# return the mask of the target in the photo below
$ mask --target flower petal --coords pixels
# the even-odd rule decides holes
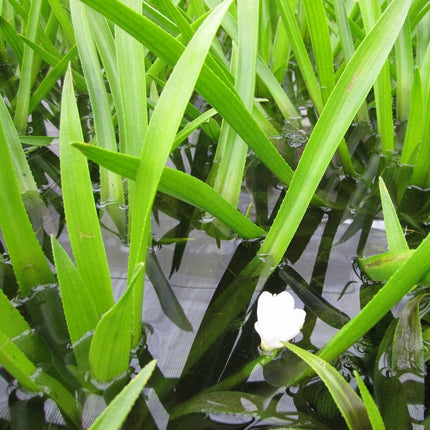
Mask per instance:
[[[292,295],[286,291],[284,291],[279,294],[274,296],[274,300],[276,301],[276,306],[280,312],[290,312],[294,310],[294,299]]]
[[[266,291],[265,291],[259,296],[257,306],[257,320],[262,321],[267,320],[265,319],[270,318],[270,316],[273,312],[274,301],[273,296],[272,294]]]
[[[258,320],[255,324],[255,328],[261,339],[261,347],[265,350],[270,350],[283,347],[282,343],[290,340],[299,334],[305,320],[306,312],[301,309],[294,309],[294,299],[292,295],[285,291],[277,295],[273,295],[266,291],[259,296],[257,307],[257,316]]]

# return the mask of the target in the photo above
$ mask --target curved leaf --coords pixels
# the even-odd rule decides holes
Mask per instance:
[[[265,231],[253,223],[225,200],[207,184],[183,172],[166,167],[164,167],[158,189],[163,192],[210,213],[219,219],[242,237],[247,239],[259,237],[265,235]],[[115,172],[131,179],[135,179],[139,163],[138,158],[110,151],[91,145],[79,143],[73,143],[72,145],[79,149],[90,159]]]
[[[135,272],[126,290],[117,303],[102,317],[97,326],[90,346],[89,357],[92,374],[98,381],[111,381],[116,377],[127,371],[129,365],[130,349],[131,349],[133,298],[132,293],[136,283],[144,272],[144,264],[140,263],[136,265]],[[136,337],[140,339],[140,332]]]
[[[305,361],[317,373],[328,389],[346,422],[349,428],[353,430],[366,429],[370,429],[371,425],[369,419],[366,409],[362,401],[356,393],[337,370],[327,362],[307,351],[302,349],[296,345],[286,342],[285,345],[293,352]]]
[[[137,398],[141,393],[153,372],[156,365],[156,360],[153,360],[145,366],[114,399],[94,422],[90,427],[89,430],[115,430],[120,429],[122,424],[130,411]]]
[[[234,90],[226,82],[206,65],[204,65],[195,88],[230,124],[243,139],[255,152],[273,173],[286,183],[290,181],[293,171],[283,159],[248,111]],[[147,19],[128,8],[118,0],[106,0],[102,2],[95,0],[81,0],[85,3],[101,13],[134,37],[161,59],[170,65],[174,65],[177,61],[185,48],[180,42],[168,33]]]

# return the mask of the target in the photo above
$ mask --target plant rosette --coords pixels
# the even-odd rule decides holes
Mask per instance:
[[[306,313],[303,309],[294,309],[294,299],[292,295],[285,291],[275,295],[265,291],[259,297],[257,305],[257,321],[255,324],[255,329],[260,336],[261,340],[261,347],[263,351],[269,351],[284,347],[283,342],[287,342],[299,334],[305,321]]]

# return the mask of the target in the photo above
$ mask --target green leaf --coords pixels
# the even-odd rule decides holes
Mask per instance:
[[[77,0],[70,0],[70,8],[73,26],[79,54],[90,98],[94,122],[95,136],[97,144],[107,149],[115,151],[117,146],[110,104],[93,36],[92,32],[91,10],[86,6]],[[120,208],[124,203],[124,192],[121,177],[101,167],[100,172],[100,193],[101,203],[107,203],[105,207],[116,227],[121,237],[126,237],[126,226],[125,211]]]
[[[405,374],[415,374],[423,377],[425,373],[424,352],[424,348],[420,315],[420,301],[429,294],[421,294],[408,302],[403,309],[400,315],[398,323],[394,334],[392,356],[392,366],[398,376]]]
[[[369,416],[370,421],[372,425],[372,429],[377,430],[385,430],[385,425],[376,404],[367,388],[357,371],[354,370],[354,375],[364,404],[366,409]]]
[[[317,188],[338,146],[364,100],[390,52],[404,20],[408,12],[411,1],[396,0],[391,2],[384,13],[360,45],[347,65],[330,96],[304,150],[285,197],[273,224],[259,252],[264,255],[271,254],[276,266],[280,261],[292,239]]]
[[[23,50],[23,45],[22,41],[18,36],[16,31],[14,27],[9,24],[1,15],[0,18],[0,30],[2,33],[4,38],[7,42],[20,62],[22,62]]]
[[[3,119],[0,115],[0,157],[2,164],[0,171],[0,227],[22,295],[27,295],[33,287],[43,284],[54,283],[55,279],[47,262],[33,230],[22,200],[18,180],[13,163],[11,153],[8,146],[7,138],[3,124]]]
[[[78,428],[80,425],[80,413],[78,404],[74,397],[63,385],[53,378],[36,367],[12,341],[0,330],[0,364],[25,388],[31,391],[38,392],[42,392],[52,398],[66,415]]]
[[[320,350],[320,356],[326,360],[330,361],[348,348],[368,331],[372,327],[399,301],[419,282],[430,269],[430,263],[428,257],[430,254],[430,235],[428,235],[419,246],[389,279],[387,283],[380,289],[369,303],[353,319],[334,335],[332,339]]]
[[[258,126],[234,90],[223,81],[223,76],[219,76],[205,65],[202,70],[195,88],[231,125],[243,139],[250,146],[273,173],[279,177],[283,182],[288,183],[292,175],[292,170],[280,155],[267,137]],[[177,61],[185,48],[181,43],[165,31],[147,19],[128,8],[117,0],[107,0],[102,3],[96,0],[82,0],[88,5],[92,7],[129,33],[147,47],[157,56],[168,64],[173,66]]]
[[[272,96],[274,101],[278,106],[284,118],[288,120],[299,115],[296,109],[288,97],[286,93],[270,68],[264,61],[261,55],[258,53],[257,58],[256,70],[258,75]],[[237,42],[238,36],[237,22],[231,13],[228,13],[224,19],[222,25],[224,29],[233,41]],[[205,3],[212,8],[219,4],[220,0],[205,0]]]
[[[399,252],[388,252],[365,258],[359,258],[358,261],[360,268],[369,279],[379,282],[386,282],[402,265],[414,252],[415,250],[407,250]],[[418,282],[426,285],[430,285],[430,272],[426,272]]]
[[[9,300],[2,290],[0,290],[0,326],[2,331],[9,339],[13,339],[13,341],[30,360],[37,362],[41,362],[50,360],[49,353],[45,345],[38,336],[31,328],[27,322],[13,304]]]
[[[326,101],[334,86],[334,77],[333,56],[329,31],[326,13],[324,8],[324,4],[322,0],[304,0],[304,5],[309,31],[311,37],[313,50],[319,78],[319,83],[321,90],[321,94],[324,102]]]
[[[405,21],[395,45],[396,81],[396,118],[399,122],[407,120],[410,118],[410,103],[411,87],[413,82],[414,70],[414,64],[413,43],[409,16]]]
[[[380,73],[374,84],[374,88],[377,122],[378,134],[380,135],[381,145],[384,152],[391,151],[394,149],[394,131],[392,107],[391,86],[389,66],[389,62],[387,60],[382,68]],[[367,34],[372,29],[379,18],[381,14],[381,6],[379,0],[359,0],[360,9]],[[399,26],[400,34],[403,23]]]
[[[29,109],[29,104],[33,79],[32,75],[33,71],[33,65],[34,51],[27,45],[25,45],[23,51],[23,57],[22,62],[20,65],[20,78],[18,90],[16,97],[16,104],[14,122],[18,132],[24,134],[27,126],[27,120]],[[36,41],[37,27],[41,19],[42,0],[32,0],[30,3],[30,8],[28,12],[28,19],[25,26],[27,38],[32,41]]]
[[[64,6],[60,0],[47,0],[61,27],[62,32],[62,36],[66,38],[67,44],[69,47],[74,44],[74,35],[72,26],[70,18],[68,15]]]
[[[164,167],[158,189],[163,192],[210,213],[215,216],[241,236],[248,239],[263,236],[265,231],[253,223],[225,200],[208,185],[200,180],[180,171]],[[80,150],[91,160],[128,178],[135,179],[139,163],[138,158],[105,150],[101,148],[86,144],[78,143],[71,144]]]
[[[83,337],[88,335],[96,327],[98,320],[98,316],[97,308],[89,291],[78,270],[73,264],[70,258],[55,238],[51,237],[53,253],[61,295],[61,298],[68,329],[74,352],[78,364],[82,371],[88,370],[88,349],[80,345]]]
[[[115,430],[120,429],[122,424],[130,411],[137,398],[141,393],[153,372],[156,365],[157,360],[153,360],[147,364],[112,401],[90,427],[89,430]]]
[[[405,251],[409,249],[405,236],[396,213],[396,211],[382,177],[379,177],[379,187],[380,193],[387,238],[389,250],[393,252],[398,252]]]
[[[153,286],[159,300],[162,309],[166,316],[180,328],[185,331],[193,331],[192,327],[175,295],[169,282],[163,272],[161,268],[154,252],[153,252],[148,255],[147,262],[147,274]]]
[[[55,67],[61,59],[63,57],[54,50],[54,53],[53,53],[44,49],[44,48],[22,36],[22,40],[33,49],[41,59],[52,67]],[[77,71],[72,69],[72,74],[75,82],[78,88],[82,91],[87,91],[86,83],[84,77]],[[74,50],[74,47],[70,48]]]
[[[385,331],[383,338],[379,343],[377,354],[375,360],[375,365],[373,377],[373,385],[374,395],[385,424],[388,429],[398,429],[412,430],[412,426],[411,419],[408,408],[408,400],[403,385],[391,366],[392,350],[392,346],[395,328],[398,322],[395,319]]]
[[[93,189],[86,158],[69,146],[69,141],[83,140],[79,115],[72,83],[71,71],[69,67],[64,83],[61,107],[60,130],[60,160],[64,208],[70,241],[77,267],[84,281],[96,307],[99,316],[112,307],[113,303],[113,296],[109,268],[102,237],[96,209],[94,202]]]
[[[328,302],[319,294],[290,266],[282,266],[279,271],[279,275],[282,280],[285,281],[303,302],[308,310],[327,324],[331,326],[339,329],[351,319],[347,315]]]
[[[310,97],[311,97],[317,111],[321,113],[323,106],[323,102],[320,88],[317,80],[305,45],[297,22],[292,8],[289,1],[275,0],[288,35],[297,62]]]
[[[9,373],[15,377],[22,386],[31,391],[38,392],[40,389],[36,383],[34,377],[37,371],[36,367],[6,335],[0,330],[0,363]]]
[[[76,46],[75,46],[69,50],[65,56],[61,58],[58,62],[48,73],[43,80],[38,86],[31,96],[29,104],[29,113],[33,112],[42,100],[43,100],[62,77],[67,69],[68,63],[75,58],[77,51]]]
[[[189,100],[193,91],[214,37],[224,15],[233,0],[226,0],[212,12],[196,32],[175,66],[153,112],[148,130],[145,135],[136,176],[135,198],[132,204],[132,217],[128,275],[129,280],[137,263],[145,262],[147,243],[150,231],[150,219],[151,211],[160,180],[177,132]],[[133,293],[133,328],[134,336],[140,335],[141,315],[141,310],[143,295],[143,279],[136,283],[136,289]],[[133,338],[133,345],[137,344],[137,338]]]
[[[424,100],[422,83],[420,69],[416,67],[410,97],[410,112],[405,137],[401,154],[400,163],[408,164],[414,164],[416,156],[416,150],[422,139],[423,129],[422,125],[424,120]]]
[[[349,429],[357,430],[362,429],[367,429],[371,427],[368,414],[362,401],[352,388],[345,380],[342,375],[338,373],[336,369],[327,362],[307,351],[302,349],[296,345],[286,342],[285,345],[293,352],[306,362],[318,375],[327,387],[346,422]]]
[[[134,269],[134,265],[143,260],[145,252],[148,219],[162,173],[187,104],[194,88],[213,38],[225,12],[232,1],[228,0],[214,10],[197,31],[177,63],[167,83],[153,112],[148,130],[145,136],[136,177],[136,198],[133,204],[129,266],[129,276]]]
[[[0,120],[13,162],[14,168],[16,172],[18,184],[21,193],[28,191],[37,191],[38,189],[27,160],[19,137],[10,115],[7,107],[3,98],[0,98]]]
[[[20,335],[24,332],[31,329],[29,325],[22,316],[19,312],[12,304],[2,290],[0,288],[0,325],[2,330],[6,336],[10,338],[14,338]]]
[[[113,380],[116,377],[127,371],[129,365],[130,349],[131,349],[133,298],[132,294],[136,283],[144,272],[144,264],[140,263],[136,265],[135,272],[125,292],[116,304],[107,312],[103,316],[96,328],[90,347],[89,357],[92,374],[97,380],[105,382]],[[140,338],[140,334],[136,338]]]
[[[259,2],[254,0],[238,0],[238,43],[233,45],[232,52],[232,67],[235,78],[235,86],[239,95],[247,108],[251,113],[254,102],[254,98],[256,75],[256,66],[258,39],[259,15]],[[242,186],[245,165],[247,156],[248,148],[241,138],[228,124],[223,124],[225,140],[218,142],[217,148],[212,169],[215,170],[214,189],[232,205],[237,207]]]

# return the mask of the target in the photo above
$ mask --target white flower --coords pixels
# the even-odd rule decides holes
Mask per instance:
[[[268,351],[285,346],[280,342],[285,342],[290,340],[299,334],[305,320],[306,312],[301,309],[294,309],[294,299],[292,295],[285,291],[275,295],[265,291],[259,296],[257,307],[257,321],[255,324],[255,328],[261,338],[261,349]]]

